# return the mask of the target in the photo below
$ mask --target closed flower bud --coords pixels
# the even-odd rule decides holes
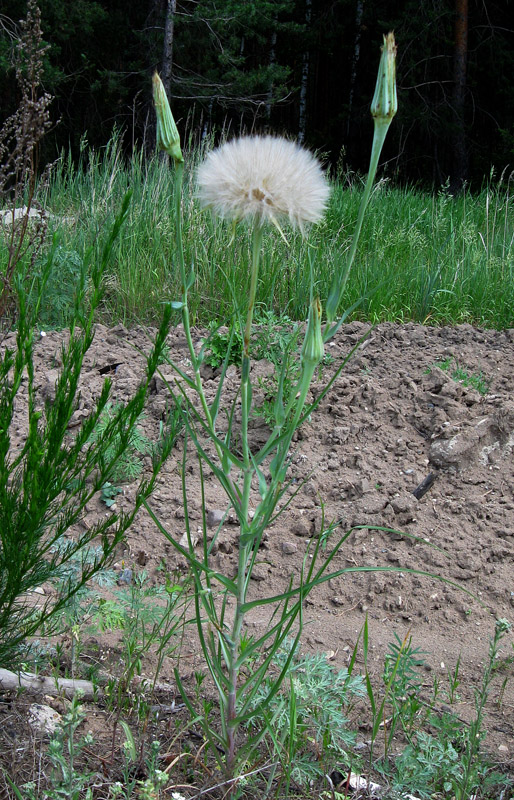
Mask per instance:
[[[374,119],[375,123],[379,123],[389,125],[397,110],[398,105],[397,101],[396,80],[396,47],[394,33],[390,32],[384,39],[381,58],[375,91],[371,106],[371,113]]]
[[[309,313],[306,333],[301,353],[302,363],[308,365],[315,366],[320,363],[324,355],[324,346],[321,325],[321,316],[322,312],[321,303],[317,297],[311,303]]]
[[[177,162],[183,162],[183,158],[180,145],[180,137],[171,111],[166,93],[162,82],[158,74],[154,72],[153,81],[153,96],[157,119],[157,148],[165,151]]]

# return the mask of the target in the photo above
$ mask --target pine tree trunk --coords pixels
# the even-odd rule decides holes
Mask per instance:
[[[269,64],[271,67],[275,65],[276,61],[276,50],[277,34],[276,29],[272,31],[271,38],[271,43],[269,55]],[[268,91],[266,106],[266,117],[269,122],[271,115],[272,104],[273,98],[273,82],[274,81],[270,80]]]
[[[352,61],[350,81],[350,88],[348,106],[347,135],[348,136],[350,127],[355,89],[357,79],[358,65],[360,57],[361,32],[364,7],[365,0],[357,0],[356,13],[356,26],[354,44],[354,49]]]
[[[307,119],[307,95],[310,61],[310,53],[308,49],[303,52],[302,63],[301,81],[300,88],[299,113],[299,124],[298,143],[303,144],[305,140]],[[312,15],[312,0],[306,0],[306,5],[305,18],[307,29],[309,31]]]
[[[455,0],[455,33],[454,66],[453,108],[454,124],[453,147],[453,167],[450,185],[451,191],[461,191],[468,177],[468,158],[465,119],[466,75],[468,43],[468,0]]]
[[[173,62],[174,24],[176,9],[176,0],[167,0],[167,6],[164,33],[164,40],[161,73],[161,79],[168,94],[171,86]]]

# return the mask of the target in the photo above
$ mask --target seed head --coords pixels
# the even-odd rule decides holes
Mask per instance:
[[[231,220],[247,219],[261,225],[269,221],[277,225],[285,219],[303,232],[306,224],[319,222],[323,216],[330,193],[330,189],[318,161],[310,152],[283,138],[268,136],[239,137],[210,152],[197,171],[198,197],[201,205],[224,219]]]

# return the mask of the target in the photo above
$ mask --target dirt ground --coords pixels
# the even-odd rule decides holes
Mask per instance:
[[[342,528],[372,526],[354,531],[334,563],[335,568],[363,566],[394,567],[397,571],[344,575],[319,588],[309,598],[305,607],[303,649],[327,652],[335,668],[345,666],[367,613],[369,627],[370,667],[380,674],[388,643],[411,634],[413,646],[425,651],[426,687],[438,676],[444,683],[460,657],[459,715],[468,720],[473,714],[473,688],[479,682],[497,617],[514,621],[514,329],[498,332],[465,326],[434,328],[410,324],[379,324],[362,343],[309,422],[304,423],[297,441],[291,474],[297,494],[290,508],[270,527],[252,582],[253,596],[279,593],[301,566],[309,541],[319,530],[323,503],[326,521],[340,520]],[[148,349],[148,335],[141,327],[131,330],[99,326],[83,372],[80,404],[74,422],[89,411],[107,373],[113,382],[113,401],[126,401],[138,383],[145,363],[136,348]],[[143,567],[156,583],[161,579],[163,562],[170,571],[180,566],[180,558],[143,512],[129,533],[126,548],[115,565]],[[495,759],[514,773],[514,680],[508,679],[501,704],[496,703],[503,678],[513,673],[509,663],[495,684],[488,707],[486,744]],[[180,481],[181,445],[180,440],[160,476],[150,504],[166,529],[179,540],[184,534],[184,516]],[[48,332],[37,344],[36,371],[41,397],[52,398],[64,333]],[[368,329],[364,323],[354,322],[345,326],[326,350],[335,360],[323,370],[327,378]],[[142,428],[154,442],[168,405],[165,381],[155,378]],[[229,572],[235,570],[238,527],[229,519],[220,534],[214,561],[216,568]],[[201,524],[202,511],[197,468],[191,461],[188,478],[193,524]],[[225,510],[225,500],[211,473],[206,476],[206,510],[214,514]],[[169,335],[169,356],[187,368],[183,335],[180,326]],[[83,524],[88,524],[107,511],[99,499],[89,508]],[[213,396],[217,385],[216,372],[206,369],[206,392]],[[267,432],[262,420],[254,420],[252,434],[257,443]],[[117,507],[128,508],[135,486],[127,485]],[[170,658],[163,666],[160,680],[173,682],[173,664]],[[418,500],[413,491],[431,474],[432,484]],[[503,657],[514,656],[512,632],[504,640]],[[269,362],[255,364],[255,375],[267,376],[271,370]],[[15,435],[23,439],[23,408],[14,424]],[[256,613],[248,623],[257,633],[266,622]],[[373,525],[396,529],[415,539],[373,529]],[[445,583],[407,570],[435,573],[452,583]],[[229,368],[228,387],[237,385],[237,367]],[[323,390],[322,378],[311,388],[314,397]],[[191,653],[191,672],[202,665]],[[203,332],[194,330],[195,341],[200,341]],[[9,713],[0,703],[0,717]],[[9,335],[2,345],[13,346]]]

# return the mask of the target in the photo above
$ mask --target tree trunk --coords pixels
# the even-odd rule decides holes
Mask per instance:
[[[276,64],[276,51],[277,33],[275,28],[271,35],[271,43],[269,55],[269,65],[272,67]],[[274,81],[270,80],[266,105],[266,117],[269,122],[271,115],[272,104],[273,98],[273,82]]]
[[[450,185],[451,190],[458,192],[463,188],[468,176],[468,157],[466,136],[465,115],[466,75],[468,43],[468,0],[455,0],[455,31],[454,64],[453,109],[454,123],[454,131],[452,147],[453,151],[453,167]]]
[[[362,22],[364,7],[364,0],[357,0],[356,15],[356,27],[354,43],[354,49],[351,68],[350,84],[350,88],[348,106],[347,137],[350,129],[353,101],[357,77],[358,65],[360,54],[360,50],[362,26]]]
[[[171,85],[173,62],[174,25],[176,9],[176,0],[167,0],[167,6],[165,22],[164,35],[163,55],[162,59],[161,78],[166,91],[169,95]]]
[[[303,53],[302,62],[302,66],[300,90],[299,111],[299,124],[298,143],[303,144],[305,140],[307,117],[307,95],[310,61],[310,53],[307,48]],[[312,0],[306,0],[306,5],[305,18],[307,30],[309,32],[312,16]]]

